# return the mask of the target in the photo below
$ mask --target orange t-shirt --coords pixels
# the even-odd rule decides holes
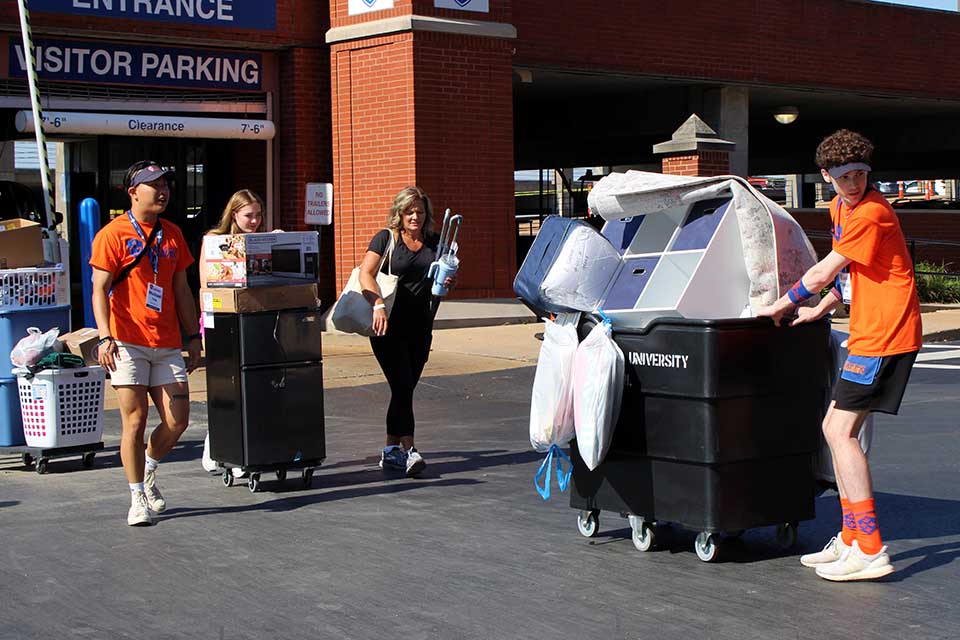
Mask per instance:
[[[114,287],[110,300],[110,333],[119,341],[152,348],[181,348],[182,342],[173,288],[174,274],[185,270],[194,260],[180,229],[170,221],[163,219],[156,284],[163,289],[161,313],[146,307],[148,284],[154,282],[154,275],[149,253],[145,255],[124,280]],[[124,267],[134,261],[145,244],[125,213],[117,217],[99,231],[94,238],[90,266],[111,272],[115,279]],[[139,222],[145,238],[149,238],[153,226]],[[157,247],[157,238],[150,246]]]
[[[849,354],[866,356],[884,356],[915,351],[922,347],[922,332],[919,302],[916,291],[912,262],[895,211],[878,192],[870,190],[852,210],[837,197],[831,202],[830,210],[833,229],[833,250],[852,261],[849,266],[852,294],[850,309],[850,336],[848,344]]]

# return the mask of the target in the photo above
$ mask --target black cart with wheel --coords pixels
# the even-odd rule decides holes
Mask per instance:
[[[601,511],[611,511],[629,518],[634,545],[643,552],[653,548],[658,524],[671,523],[699,532],[694,549],[703,562],[717,559],[721,535],[738,536],[748,529],[774,525],[780,545],[787,549],[795,544],[799,521],[813,519],[816,488],[814,465],[823,410],[822,400],[829,387],[829,323],[825,320],[793,327],[775,327],[769,319],[697,320],[666,318],[654,320],[641,331],[614,331],[613,337],[625,355],[625,388],[619,417],[606,458],[595,470],[589,470],[580,458],[575,441],[571,444],[572,474],[571,506],[579,511],[577,528],[583,536],[597,535]],[[584,337],[593,326],[592,318],[580,327]]]
[[[286,309],[253,313],[215,313],[213,326],[205,329],[206,366],[211,457],[224,467],[222,478],[225,486],[232,486],[236,478],[231,467],[242,469],[249,489],[255,493],[262,488],[262,473],[273,473],[279,481],[284,481],[291,470],[298,470],[302,486],[309,487],[315,470],[325,458],[325,444],[320,313],[318,309]]]
[[[94,466],[96,452],[104,448],[103,442],[95,442],[81,445],[48,448],[24,446],[8,447],[0,447],[0,455],[20,455],[23,465],[27,467],[33,467],[38,474],[47,474],[49,460],[60,458],[80,456],[82,467],[89,470]]]

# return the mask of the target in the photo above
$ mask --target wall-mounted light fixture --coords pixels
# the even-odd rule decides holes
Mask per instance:
[[[793,123],[798,118],[799,110],[793,106],[783,106],[775,109],[773,113],[774,119],[779,123],[784,125]]]

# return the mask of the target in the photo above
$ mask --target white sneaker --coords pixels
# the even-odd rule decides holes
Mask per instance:
[[[851,546],[837,561],[816,567],[816,572],[819,577],[833,581],[851,581],[876,579],[893,573],[894,569],[886,552],[888,546],[883,546],[877,553],[870,555],[863,553],[855,540]]]
[[[843,542],[842,535],[839,533],[827,543],[821,551],[800,556],[800,561],[803,566],[815,568],[815,567],[837,561],[841,558],[844,552],[851,548]]]
[[[213,473],[218,471],[218,464],[211,458],[210,451],[210,437],[208,433],[204,441],[204,445],[201,463],[204,470],[208,472]]]
[[[149,509],[158,514],[164,512],[167,507],[165,500],[160,492],[156,482],[156,470],[146,470],[144,478],[144,491]]]
[[[129,526],[148,526],[154,523],[148,507],[147,498],[144,492],[135,491],[131,493],[131,505],[128,514],[127,521]]]
[[[406,468],[406,475],[409,477],[414,477],[420,474],[424,469],[426,465],[424,460],[417,450],[413,446],[407,451]]]

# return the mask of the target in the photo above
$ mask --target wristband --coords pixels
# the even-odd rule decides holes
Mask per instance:
[[[799,304],[807,300],[814,295],[806,289],[801,278],[788,292],[788,297],[794,305]]]
[[[97,343],[97,346],[103,346],[105,343],[109,342],[113,342],[115,341],[113,337],[109,335],[99,339]]]
[[[188,337],[188,341],[190,341],[202,339],[202,335],[200,333],[196,333],[189,336]]]
[[[373,311],[380,309],[385,309],[386,307],[385,303],[378,303],[373,306]]]

